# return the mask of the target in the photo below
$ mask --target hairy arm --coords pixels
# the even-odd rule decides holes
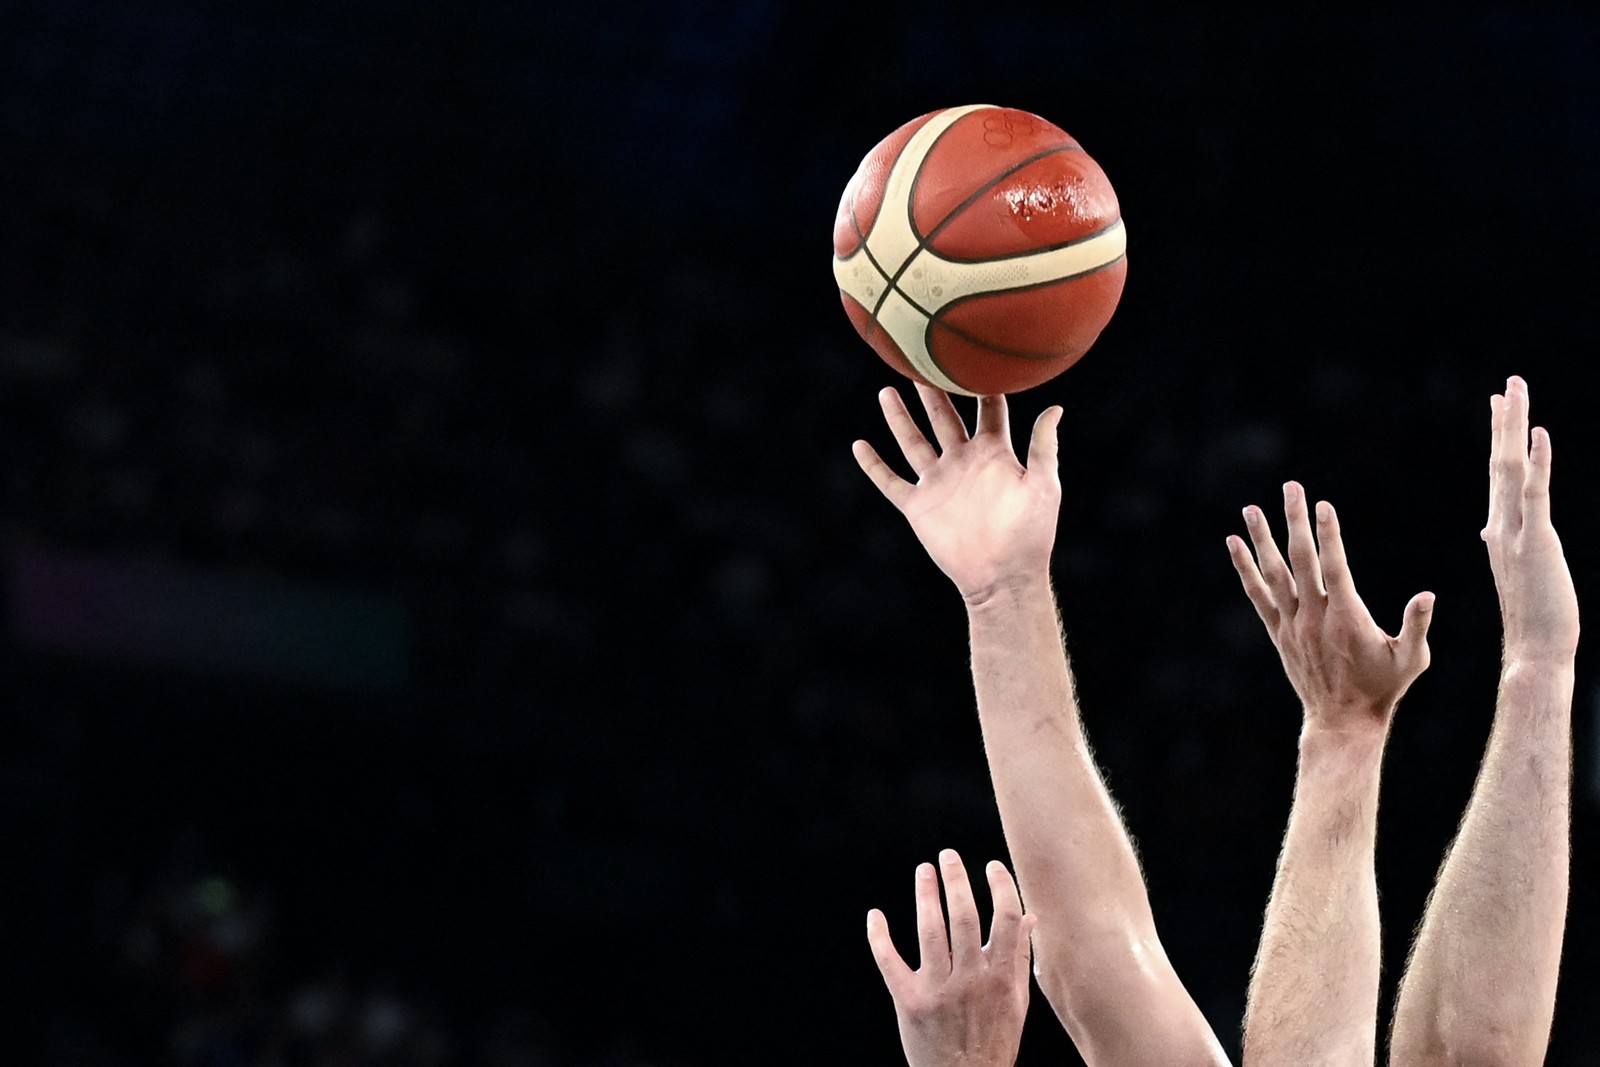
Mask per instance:
[[[1061,409],[1048,409],[1034,425],[1026,468],[1012,450],[1005,397],[980,398],[976,431],[970,436],[947,394],[918,386],[940,449],[923,436],[893,389],[879,394],[888,423],[916,477],[915,484],[898,477],[864,440],[854,450],[863,470],[907,518],[929,554],[960,591],[966,601],[979,720],[1004,832],[1030,914],[1037,919],[1033,953],[1038,983],[1086,1060],[1092,1067],[1210,1067],[1228,1062],[1221,1046],[1166,958],[1153,923],[1145,886],[1130,840],[1091,756],[1079,716],[1048,568],[1062,492],[1057,474],[1056,429]]]
[[[1381,761],[1393,714],[1402,695],[1429,662],[1426,634],[1434,598],[1420,593],[1408,606],[1400,636],[1392,639],[1378,627],[1354,589],[1336,513],[1326,501],[1318,505],[1315,544],[1302,487],[1291,481],[1283,487],[1289,561],[1285,563],[1258,508],[1244,510],[1257,558],[1234,536],[1228,546],[1246,592],[1269,633],[1304,709],[1297,778],[1289,823],[1266,913],[1247,1003],[1244,1042],[1245,1067],[1371,1065],[1375,1056],[1381,940],[1374,856]]]
[[[1245,1024],[1245,1065],[1370,1065],[1374,1059],[1380,964],[1378,901],[1373,860],[1382,741],[1378,738],[1347,739],[1318,731],[1302,735],[1298,775],[1292,811],[1251,978]]]
[[[1483,531],[1501,603],[1504,632],[1503,667],[1489,743],[1467,809],[1431,895],[1397,999],[1391,1062],[1406,1066],[1438,1064],[1537,1065],[1544,1061],[1553,1015],[1568,896],[1571,774],[1571,710],[1579,621],[1574,586],[1549,515],[1550,440],[1541,428],[1529,435],[1527,385],[1514,376],[1503,394],[1492,398],[1491,493],[1488,523]]]
[[[1216,1038],[1167,959],[1159,939],[1134,849],[1095,763],[1078,714],[1070,669],[1049,582],[1043,577],[1014,582],[968,604],[972,668],[982,733],[1003,828],[1030,911],[1037,918],[1036,971],[1040,987],[1090,1065],[1209,1065],[1227,1062]]]

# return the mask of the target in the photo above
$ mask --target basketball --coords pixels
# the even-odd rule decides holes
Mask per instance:
[[[834,273],[845,310],[858,333],[892,369],[913,380],[967,396],[1019,392],[1049,381],[1080,359],[1099,337],[1120,301],[1126,273],[1125,231],[1116,194],[1102,169],[1065,130],[1027,111],[980,104],[936,110],[909,121],[869,151],[843,192],[834,226]]]

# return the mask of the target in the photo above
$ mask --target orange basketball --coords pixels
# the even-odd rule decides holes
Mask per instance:
[[[1051,379],[1080,359],[1100,335],[1120,300],[1126,272],[1125,232],[1116,195],[1102,168],[1062,129],[1027,111],[974,104],[931,112],[902,125],[869,152],[844,190],[834,228],[834,272],[845,309],[858,332],[892,368],[909,378],[964,395],[1018,393]]]

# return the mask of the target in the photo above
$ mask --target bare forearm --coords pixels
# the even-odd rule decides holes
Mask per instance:
[[[981,726],[1002,824],[1028,910],[1039,918],[1034,938],[1036,968],[1042,990],[1092,1063],[1096,1045],[1108,1055],[1113,1047],[1125,1063],[1159,1062],[1172,1028],[1180,1033],[1210,1033],[1173,973],[1157,938],[1140,867],[1119,814],[1094,763],[1080,723],[1054,598],[1043,576],[1037,582],[1012,586],[969,608],[972,666]],[[1147,1052],[1124,1043],[1138,1040],[1137,1028],[1143,1027],[1152,1046]],[[1139,1006],[1168,1013],[1168,1018],[1153,1025]],[[1216,1062],[1204,1048],[1199,1063]],[[1131,1016],[1141,1018],[1137,1026],[1125,1026]]]
[[[1537,1064],[1543,1061],[1552,1018],[1568,895],[1573,669],[1570,659],[1542,662],[1508,656],[1489,744],[1471,800],[1431,898],[1397,1002],[1393,1062],[1409,1064],[1456,1062],[1463,1056],[1493,1055],[1488,1062]]]
[[[973,675],[984,741],[1001,815],[1030,911],[1058,932],[1072,931],[1076,938],[1149,929],[1151,922],[1141,871],[1119,815],[1096,768],[1079,721],[1074,691],[1052,593],[1045,581],[1004,592],[969,611]]]
[[[1384,736],[1379,728],[1337,733],[1308,728],[1301,738],[1299,768],[1290,820],[1266,914],[1260,947],[1251,979],[1245,1025],[1244,1064],[1251,1067],[1372,1064],[1374,1055],[1380,961],[1380,929],[1374,863],[1377,806]]]

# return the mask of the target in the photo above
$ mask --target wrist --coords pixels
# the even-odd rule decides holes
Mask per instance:
[[[1334,725],[1313,718],[1308,707],[1306,720],[1300,733],[1299,746],[1301,759],[1317,759],[1331,756],[1363,758],[1381,758],[1388,736],[1388,719],[1364,721]]]
[[[962,592],[962,597],[969,611],[978,612],[1015,605],[1036,598],[1042,594],[1048,597],[1052,595],[1048,567],[1016,572],[1002,576],[993,581]]]
[[[1374,737],[1381,739],[1386,736],[1399,700],[1377,700],[1365,698],[1354,698],[1345,700],[1330,700],[1302,701],[1304,721],[1302,736],[1313,733],[1333,739],[1341,738],[1353,741]]]
[[[1533,643],[1515,643],[1507,642],[1503,652],[1503,673],[1508,676],[1516,673],[1540,676],[1559,676],[1572,674],[1575,670],[1575,652],[1569,649]]]
[[[1575,687],[1575,665],[1572,657],[1532,658],[1521,658],[1513,659],[1508,656],[1503,666],[1500,683],[1501,691],[1543,690],[1553,686],[1564,689],[1570,693]]]

